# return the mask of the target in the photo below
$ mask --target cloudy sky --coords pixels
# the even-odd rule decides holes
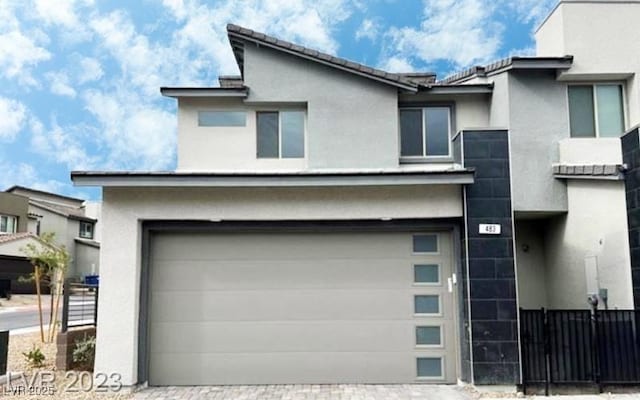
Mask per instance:
[[[69,179],[70,170],[170,170],[175,168],[175,100],[160,96],[159,86],[215,86],[219,74],[238,73],[226,36],[225,25],[231,22],[363,63],[397,72],[429,70],[437,72],[442,77],[463,68],[514,54],[531,55],[533,50],[532,31],[555,4],[554,0],[149,0],[0,0],[0,190],[16,184],[77,196],[99,199],[99,190],[73,188]]]

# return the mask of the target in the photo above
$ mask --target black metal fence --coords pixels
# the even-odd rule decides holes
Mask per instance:
[[[98,285],[91,285],[73,282],[70,280],[66,280],[64,286],[63,298],[62,327],[62,332],[66,332],[68,328],[82,326],[96,326],[97,320],[97,303],[99,291]]]
[[[587,310],[526,310],[520,309],[522,380],[525,392],[528,385],[545,384],[545,394],[549,394],[549,385],[568,384],[588,384],[597,385],[601,391],[603,385],[640,384],[640,310],[598,310],[594,312]]]

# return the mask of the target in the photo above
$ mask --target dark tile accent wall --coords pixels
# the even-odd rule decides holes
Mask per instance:
[[[506,130],[490,131],[462,131],[462,151],[463,165],[467,168],[475,168],[475,183],[464,188],[467,231],[463,242],[466,246],[465,260],[468,264],[468,276],[463,276],[463,283],[468,284],[470,309],[466,311],[467,323],[471,325],[472,380],[476,384],[518,384],[520,379],[518,340],[517,304],[513,243],[510,174],[509,136]],[[501,235],[479,235],[479,224],[501,224]]]
[[[623,161],[627,166],[625,181],[626,200],[628,223],[628,230],[630,251],[634,305],[635,309],[640,309],[640,139],[639,131],[637,128],[624,135],[621,139]]]

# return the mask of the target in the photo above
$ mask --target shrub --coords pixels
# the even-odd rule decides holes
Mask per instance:
[[[72,354],[74,363],[76,368],[83,370],[92,371],[93,369],[95,354],[95,348],[96,340],[95,336],[89,336],[85,334],[82,340],[75,340],[75,347]]]
[[[38,347],[34,344],[33,349],[28,352],[22,353],[25,358],[30,366],[34,368],[37,368],[42,366],[45,359],[45,356]]]

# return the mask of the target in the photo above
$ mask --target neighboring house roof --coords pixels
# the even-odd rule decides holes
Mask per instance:
[[[26,256],[21,250],[27,243],[36,243],[43,246],[47,246],[54,249],[56,247],[45,242],[37,236],[28,232],[22,232],[20,233],[0,235],[0,255],[26,258]],[[24,241],[24,245],[20,243]]]
[[[36,236],[29,232],[19,232],[21,233],[5,234],[0,234],[0,243],[5,243],[13,241],[22,239],[28,237],[34,237]]]
[[[352,170],[281,172],[225,172],[215,173],[193,172],[178,172],[108,171],[71,171],[71,179],[77,186],[96,186],[145,187],[281,187],[391,185],[454,184],[468,184],[473,183],[474,169],[451,168],[440,170],[395,169],[391,170]]]
[[[40,194],[57,197],[62,199],[74,201],[82,203],[86,200],[58,194],[30,188],[18,185],[14,185],[4,191],[11,193],[18,190]]]
[[[441,84],[450,84],[461,83],[467,80],[477,77],[485,77],[489,75],[512,69],[569,69],[573,62],[573,56],[568,55],[561,57],[527,57],[515,56],[502,59],[484,66],[475,66],[450,76],[438,82]]]
[[[286,41],[233,24],[227,24],[227,32],[237,63],[242,74],[244,74],[244,42],[251,42],[302,58],[322,64],[334,68],[414,92],[418,90],[419,84],[411,80],[410,76],[406,75],[387,72],[345,59],[337,57]]]
[[[41,201],[30,199],[29,204],[67,218],[85,221],[91,222],[95,222],[98,220],[85,216],[83,210],[70,207],[66,207],[61,205],[53,204]]]

